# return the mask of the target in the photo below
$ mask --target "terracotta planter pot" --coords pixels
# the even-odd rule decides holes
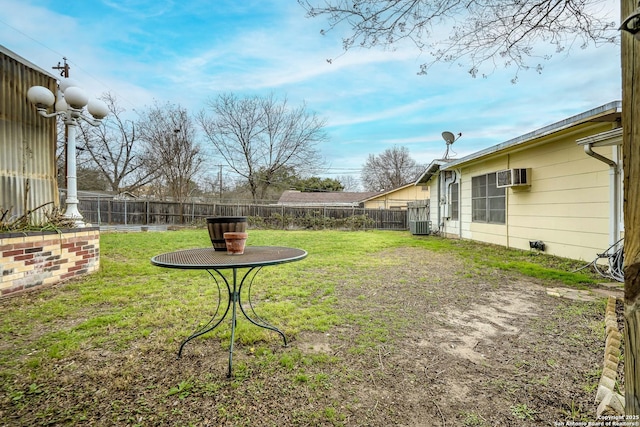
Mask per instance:
[[[248,235],[246,232],[225,232],[224,235],[224,239],[226,244],[227,254],[234,255],[243,255],[245,246]]]
[[[226,251],[227,249],[224,237],[224,232],[245,232],[247,228],[247,217],[242,216],[236,217],[230,217],[222,216],[220,217],[215,217],[207,218],[207,226],[211,241],[213,246],[216,251]]]

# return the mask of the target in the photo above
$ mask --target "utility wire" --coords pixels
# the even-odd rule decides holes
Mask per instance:
[[[64,55],[54,50],[38,40],[32,37],[20,30],[16,28],[4,21],[0,19],[0,22],[4,24],[8,27],[21,34],[22,35],[35,42],[54,53],[55,53],[60,56],[63,57]]]
[[[69,59],[65,59],[76,68],[82,71],[89,77],[104,87],[108,91],[116,93],[118,99],[122,99],[128,103],[135,108],[135,104],[126,98],[117,93],[106,84],[90,73],[84,69],[77,63]],[[0,22],[18,33],[38,44],[50,51],[61,57],[66,57],[66,55],[58,52],[35,38],[31,36],[9,24],[0,18]]]

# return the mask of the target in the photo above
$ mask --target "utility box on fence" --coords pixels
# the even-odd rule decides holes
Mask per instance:
[[[430,234],[431,226],[431,221],[409,221],[409,226],[411,234],[416,235],[426,235]]]

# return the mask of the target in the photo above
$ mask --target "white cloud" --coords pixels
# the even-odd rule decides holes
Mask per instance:
[[[274,92],[278,96],[287,96],[292,106],[306,101],[307,107],[328,120],[328,131],[333,140],[322,149],[335,167],[360,168],[368,154],[378,154],[393,145],[407,145],[414,156],[424,163],[442,155],[445,147],[440,135],[445,130],[464,134],[454,147],[459,155],[507,140],[621,97],[619,46],[605,46],[599,49],[573,50],[567,58],[559,56],[544,64],[543,74],[521,71],[517,85],[509,83],[516,70],[499,68],[487,79],[469,77],[465,67],[443,64],[433,67],[427,76],[416,76],[423,59],[415,49],[405,46],[395,51],[355,49],[342,55],[339,31],[321,37],[322,20],[304,18],[304,12],[295,2],[218,0],[214,10],[210,1],[165,1],[136,0],[132,2],[77,2],[73,8],[63,2],[45,3],[26,0],[2,0],[0,39],[6,47],[48,71],[66,55],[72,67],[71,72],[93,95],[112,91],[128,110],[140,109],[156,100],[178,103],[194,112],[204,107],[205,100],[221,92],[254,93]],[[606,9],[616,9],[616,2],[609,0],[601,4]],[[326,58],[335,58],[330,65]]]

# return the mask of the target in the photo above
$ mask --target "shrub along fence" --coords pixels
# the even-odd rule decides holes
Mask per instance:
[[[245,204],[210,204],[157,201],[122,200],[88,198],[79,200],[79,209],[86,221],[95,225],[119,224],[130,225],[136,224],[145,225],[161,224],[180,225],[204,222],[207,217],[222,216],[248,216],[251,226],[270,228],[330,228],[408,230],[407,210],[389,209],[372,209],[349,207],[310,207],[275,205]]]

